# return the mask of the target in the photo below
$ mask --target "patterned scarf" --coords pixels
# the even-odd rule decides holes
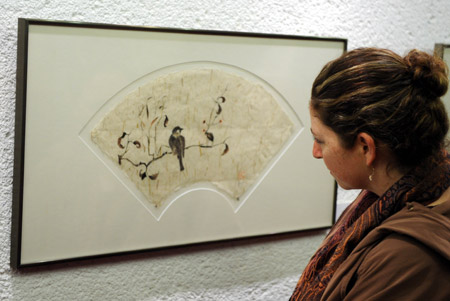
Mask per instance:
[[[404,176],[393,185],[380,197],[368,191],[362,191],[353,203],[346,209],[325,239],[303,272],[290,301],[307,300],[320,300],[330,280],[340,265],[349,255],[359,242],[373,229],[379,225],[386,219],[397,212],[409,202],[414,201],[427,205],[438,199],[441,195],[450,185],[450,157],[446,156],[442,163],[434,165],[430,172],[426,173],[420,172],[423,168],[419,167]]]

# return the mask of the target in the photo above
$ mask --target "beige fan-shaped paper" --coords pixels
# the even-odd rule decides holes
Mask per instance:
[[[151,203],[158,207],[176,190],[196,183],[209,182],[231,198],[237,201],[258,178],[268,163],[281,149],[293,132],[293,123],[270,93],[260,85],[238,76],[216,69],[183,70],[161,76],[140,87],[129,95],[101,120],[91,133],[91,138],[106,155],[119,165],[132,181]]]

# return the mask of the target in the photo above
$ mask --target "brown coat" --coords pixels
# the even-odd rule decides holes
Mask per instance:
[[[370,232],[356,247],[335,273],[325,290],[322,300],[384,300],[450,300],[450,200],[430,209],[414,202],[384,221],[381,225]]]

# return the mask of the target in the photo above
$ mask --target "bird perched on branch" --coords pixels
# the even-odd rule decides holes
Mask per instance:
[[[169,139],[169,145],[172,151],[173,155],[176,155],[179,161],[180,168],[180,172],[184,170],[183,162],[182,161],[184,157],[185,145],[185,139],[181,134],[182,128],[178,126],[177,126],[173,128],[172,133]]]

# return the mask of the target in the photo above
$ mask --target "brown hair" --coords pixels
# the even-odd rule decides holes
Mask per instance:
[[[448,85],[448,69],[443,61],[422,51],[412,50],[404,58],[387,49],[361,48],[346,53],[339,58],[326,64],[312,85],[311,107],[318,113],[322,122],[337,133],[343,146],[347,148],[353,146],[358,133],[366,132],[374,138],[378,147],[383,146],[387,148],[393,157],[395,167],[403,169],[418,165],[426,159],[432,157],[438,158],[443,146],[449,123],[444,105],[440,98],[446,93]]]

